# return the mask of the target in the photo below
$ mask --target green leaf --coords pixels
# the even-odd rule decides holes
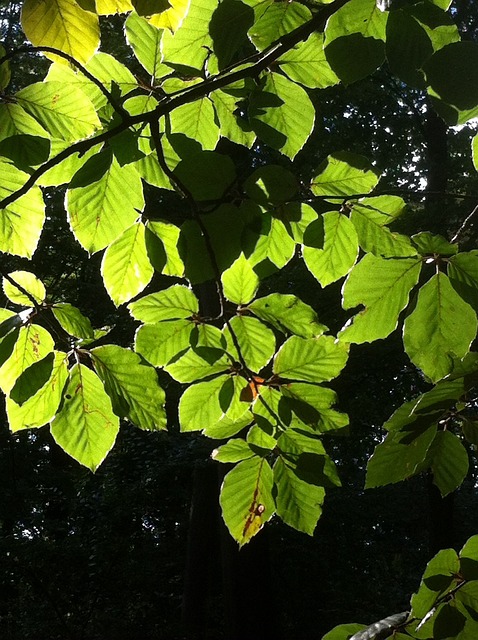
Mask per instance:
[[[477,325],[477,320],[475,312],[453,289],[447,276],[442,273],[437,273],[420,289],[416,306],[414,310],[406,319],[404,325],[404,344],[406,352],[414,364],[421,369],[433,382],[442,378],[452,370],[452,356],[462,358],[469,350],[472,340],[476,337]]]
[[[168,321],[155,324],[146,324],[139,328],[135,337],[135,350],[154,366],[165,366],[184,351],[190,347],[191,334],[195,325],[190,320],[181,320]]]
[[[37,304],[42,304],[46,296],[46,291],[43,284],[33,273],[25,271],[15,271],[9,273],[10,278],[23,289],[26,293],[30,294],[31,298],[24,293],[10,281],[3,277],[3,290],[6,297],[12,302],[16,304],[28,307],[33,307],[31,297],[35,300]]]
[[[166,262],[161,272],[165,275],[181,277],[184,275],[184,265],[179,255],[178,248],[178,242],[180,233],[180,229],[173,224],[159,221],[148,221],[146,229],[156,236],[161,242],[166,255]],[[148,249],[148,233],[146,236],[147,247]]]
[[[279,269],[283,267],[293,258],[296,246],[285,225],[281,220],[266,213],[262,213],[257,221],[258,225],[252,232],[249,230],[249,238],[243,240],[244,252],[250,264],[254,266],[269,262]]]
[[[256,9],[256,18],[254,23],[249,31],[249,37],[257,48],[262,51],[282,36],[290,32],[311,19],[312,14],[308,8],[300,3],[276,2],[259,3]]]
[[[196,0],[190,4],[188,12],[180,28],[173,34],[165,29],[162,40],[163,63],[188,67],[198,70],[202,69],[208,55],[208,50],[212,50],[213,42],[209,30],[209,23],[212,13],[217,7],[217,0]]]
[[[471,580],[476,581],[478,578],[478,535],[474,535],[467,540],[460,552],[460,574],[467,580]]]
[[[454,42],[436,52],[426,63],[423,68],[426,76],[427,83],[433,91],[437,95],[446,103],[454,106],[461,111],[475,109],[478,103],[478,42]]]
[[[95,3],[96,7],[96,11],[98,15],[108,15],[127,12],[132,10],[133,6],[130,0],[96,0]]]
[[[31,388],[28,393],[23,395],[30,395],[22,403],[20,398],[14,393],[16,385],[13,387],[11,395],[6,398],[6,407],[10,428],[12,432],[30,428],[40,427],[51,421],[54,417],[60,404],[65,384],[68,378],[68,359],[67,354],[60,352],[54,352],[54,360],[49,362],[49,376],[45,383],[38,389],[38,377],[35,373],[35,379],[30,379]],[[28,394],[33,391],[32,395]]]
[[[252,539],[275,512],[275,506],[272,494],[273,478],[272,470],[266,460],[256,456],[250,459],[240,462],[226,475],[221,488],[220,502],[224,520],[231,534],[241,547]]]
[[[366,629],[366,625],[353,623],[347,624],[342,624],[335,627],[329,632],[323,636],[322,640],[348,640],[355,634],[365,629]],[[397,637],[396,640],[400,640],[402,639]]]
[[[57,303],[52,306],[52,311],[56,319],[64,330],[69,334],[77,338],[86,340],[94,337],[94,332],[89,319],[83,315],[79,309],[68,303]]]
[[[31,258],[37,246],[45,218],[45,209],[42,194],[38,186],[33,188],[5,208],[1,210],[0,225],[0,245],[3,252],[24,257]],[[25,173],[17,169],[11,164],[0,162],[0,200],[4,199],[22,187],[29,176]]]
[[[216,424],[221,418],[224,412],[219,399],[221,390],[225,383],[230,377],[226,375],[222,375],[208,381],[199,382],[190,386],[186,389],[181,397],[179,404],[179,418],[181,431],[185,432],[205,429],[212,425]]]
[[[42,126],[54,137],[69,141],[75,141],[89,136],[101,125],[93,104],[81,90],[73,86],[65,87],[62,83],[53,81],[30,84],[15,95],[19,105],[39,121]]]
[[[277,448],[279,456],[274,466],[274,480],[277,491],[276,503],[277,507],[277,514],[290,526],[312,536],[318,520],[322,512],[322,506],[325,496],[324,484],[340,484],[334,465],[326,453],[320,440],[300,434],[289,429],[277,440]]]
[[[213,49],[218,61],[218,68],[222,69],[231,63],[235,55],[247,42],[247,32],[254,22],[254,13],[252,9],[245,4],[236,0],[222,0],[218,5],[211,17],[209,30],[213,43]]]
[[[164,29],[168,29],[173,33],[180,27],[185,17],[188,13],[190,6],[189,0],[169,0],[170,8],[164,11],[160,14],[153,15],[149,20],[152,24],[158,28]]]
[[[190,192],[196,200],[218,200],[222,198],[227,189],[231,186],[234,181],[236,176],[234,164],[229,157],[221,154],[210,151],[204,151],[204,152],[193,154],[180,161],[175,170],[175,173],[180,181]]]
[[[201,216],[202,223],[207,232],[218,267],[221,272],[228,268],[241,252],[241,237],[243,229],[243,222],[237,208],[232,205],[225,204],[220,206],[212,212]],[[181,257],[184,261],[186,276],[193,285],[216,277],[202,231],[196,221],[188,220],[182,225],[178,248]],[[196,260],[198,255],[204,256],[201,260]]]
[[[296,336],[291,336],[280,348],[274,360],[273,370],[276,375],[288,379],[306,381],[316,383],[330,380],[336,377],[346,364],[348,356],[348,346],[344,343],[338,342],[331,336],[321,336],[317,338],[306,339]]]
[[[388,15],[380,10],[375,0],[351,0],[333,13],[327,22],[325,34],[326,36],[326,44],[338,37],[352,34],[359,33],[366,37],[370,37],[379,40],[385,40],[386,32],[386,27]]]
[[[250,409],[252,396],[250,385],[246,379],[238,375],[229,375],[224,382],[219,392],[218,397],[219,404],[223,412],[218,420],[206,425],[203,430],[203,434],[211,438],[218,439],[228,438],[240,432],[251,423],[253,418]]]
[[[162,31],[151,24],[144,18],[132,12],[125,21],[125,31],[128,43],[131,46],[136,57],[149,74],[155,78],[160,78],[170,72],[170,68],[161,63],[161,46]]]
[[[114,412],[118,417],[125,417],[141,429],[151,431],[166,429],[165,396],[163,389],[159,386],[156,371],[144,363],[139,356],[128,349],[113,345],[105,345],[91,350],[91,355],[96,372],[105,385],[105,390],[111,399]]]
[[[478,171],[478,134],[477,134],[473,137],[472,144],[472,157],[474,166],[477,171]]]
[[[82,63],[86,62],[94,53],[99,45],[100,35],[97,15],[93,12],[83,10],[78,3],[73,0],[57,0],[53,2],[44,2],[40,0],[25,0],[22,9],[22,26],[28,39],[34,46],[49,46],[60,50]]]
[[[322,335],[328,328],[319,322],[316,312],[308,305],[303,302],[296,296],[289,294],[272,293],[268,296],[254,300],[247,308],[263,321],[267,322],[280,331],[288,333],[289,332],[304,338],[310,338]]]
[[[192,383],[213,375],[227,372],[231,367],[231,362],[222,349],[201,346],[197,346],[188,350],[177,359],[165,367],[166,371],[177,381],[183,383]]]
[[[478,309],[478,251],[474,250],[466,253],[459,253],[451,257],[448,262],[448,276],[453,287],[461,297],[477,311]]]
[[[266,208],[282,204],[291,199],[297,194],[298,188],[298,184],[296,176],[291,172],[279,165],[269,165],[271,164],[257,168],[246,180],[243,186],[247,195],[258,204]]]
[[[135,77],[129,69],[113,56],[103,52],[97,52],[89,61],[86,66],[87,70],[94,76],[108,89],[115,95],[119,92],[122,96],[138,88],[138,83]],[[90,81],[86,82],[81,73],[77,71],[77,75],[83,82],[82,89],[90,97],[96,108],[105,107],[106,114],[112,114],[114,111],[112,105],[108,103],[106,96]]]
[[[333,70],[345,84],[350,84],[370,74],[381,65],[384,60],[384,45],[387,14],[380,10],[375,0],[350,0],[332,14],[327,23],[325,31],[325,54],[329,63]]]
[[[413,595],[411,601],[412,608],[411,617],[416,618],[423,618],[433,607],[440,598],[452,588],[455,577],[458,573],[459,569],[459,560],[456,552],[452,549],[443,549],[429,562],[424,573],[418,592]]]
[[[199,307],[197,298],[189,288],[183,285],[173,285],[173,286],[159,292],[147,295],[136,301],[128,305],[131,315],[136,319],[144,323],[153,323],[167,320],[186,319],[198,313]]]
[[[418,281],[422,262],[418,259],[410,258],[391,260],[367,254],[354,268],[348,277],[343,288],[343,307],[348,310],[362,303],[366,308],[361,311],[346,324],[340,333],[340,338],[349,342],[357,343],[370,342],[386,337],[397,327],[399,314],[407,306],[410,292]]]
[[[231,329],[234,334],[238,342],[242,357],[248,368],[255,372],[259,372],[262,368],[266,366],[274,354],[275,350],[275,338],[274,333],[259,320],[255,318],[241,315],[232,318],[224,331],[227,342],[228,352],[232,354],[235,359],[239,361],[239,356],[231,334]]]
[[[324,288],[328,285],[346,275],[354,265],[357,258],[359,249],[357,233],[353,224],[344,214],[334,211],[323,213],[320,219],[310,224],[304,233],[302,253],[306,266]]]
[[[404,427],[413,423],[419,423],[421,426],[429,424],[435,424],[446,413],[450,411],[457,401],[465,392],[464,381],[462,377],[452,380],[444,380],[435,385],[432,389],[405,403],[394,412],[384,425],[385,429],[391,431],[403,430]]]
[[[159,14],[166,10],[171,6],[167,0],[131,0],[132,5],[138,14],[142,16],[150,16],[155,14]]]
[[[467,452],[463,445],[457,437],[449,431],[439,431],[436,436],[431,448],[430,452],[434,483],[439,489],[442,496],[449,494],[461,485],[467,474],[469,465]]]
[[[389,433],[381,444],[377,446],[368,462],[365,488],[371,488],[396,483],[411,477],[420,471],[434,440],[437,431],[436,426],[415,427],[411,425],[409,429]]]
[[[208,96],[180,106],[172,111],[170,116],[171,128],[172,133],[180,134],[198,142],[204,150],[214,150],[219,140],[220,131],[215,119],[215,112],[213,103]]]
[[[412,236],[411,240],[416,247],[419,253],[424,256],[430,255],[435,256],[436,254],[446,256],[452,256],[456,254],[458,250],[458,245],[450,243],[442,236],[432,234],[428,232],[422,232]]]
[[[210,96],[215,108],[216,116],[219,123],[221,136],[249,148],[253,145],[256,136],[247,122],[237,111],[237,99],[225,91],[217,90]],[[238,0],[229,0],[235,4]],[[218,6],[223,6],[223,2]]]
[[[281,391],[288,407],[300,422],[296,426],[302,431],[320,432],[337,431],[345,427],[349,424],[348,416],[330,407],[336,403],[337,399],[336,393],[332,390],[316,384],[296,383],[291,383],[286,385],[281,385]]]
[[[315,119],[315,109],[308,95],[304,89],[287,78],[276,73],[271,73],[267,76],[263,90],[255,94],[251,100],[249,111],[251,125],[259,138],[272,147],[279,150],[292,160],[302,148],[312,132]]]
[[[371,198],[365,198],[353,204],[350,218],[356,229],[359,243],[363,250],[383,257],[406,257],[416,255],[416,250],[412,245],[408,237],[391,231],[385,227],[395,220],[404,211],[405,203],[401,198],[394,196],[379,196]]]
[[[148,284],[153,276],[154,271],[147,253],[145,241],[145,226],[141,223],[137,223],[124,231],[122,235],[109,245],[104,254],[101,267],[101,272],[107,292],[117,306],[126,302],[141,292]]]
[[[28,322],[32,313],[31,309],[24,310],[17,314],[6,309],[0,309],[0,340],[19,327]]]
[[[102,382],[95,373],[82,364],[75,364],[71,369],[68,383],[64,393],[62,406],[51,424],[51,433],[58,445],[64,449],[67,453],[81,464],[93,471],[97,469],[113,446],[119,429],[119,419],[113,412],[110,398],[105,392]]]
[[[423,89],[426,85],[423,75],[420,71],[423,64],[434,52],[431,40],[425,29],[407,10],[401,9],[390,13],[387,23],[386,56],[392,73],[411,86]]]
[[[0,67],[0,90],[3,91],[8,85],[10,81],[11,76],[10,65],[9,61],[5,61]],[[5,48],[0,44],[0,58],[4,57],[6,53]]]
[[[298,44],[280,58],[279,63],[282,70],[291,80],[310,88],[325,88],[337,84],[340,80],[330,66],[325,55],[324,48],[324,33],[313,32],[307,40]]]
[[[331,155],[319,166],[317,175],[312,179],[311,190],[315,195],[334,200],[342,200],[348,197],[363,195],[370,192],[376,185],[378,181],[378,173],[365,157],[349,152],[338,152]]]
[[[255,296],[259,286],[259,278],[248,261],[242,253],[229,268],[222,273],[221,280],[223,285],[224,293],[227,299],[234,303],[239,305],[246,304]]]
[[[70,225],[76,238],[85,249],[91,253],[101,250],[118,238],[123,232],[135,222],[144,207],[144,199],[141,179],[133,166],[127,165],[120,167],[116,160],[110,156],[110,163],[104,174],[94,176],[90,174],[89,164],[93,169],[98,159],[98,155],[92,157],[88,163],[73,177],[73,183],[78,186],[67,190],[66,205]]]
[[[218,462],[229,463],[236,463],[254,456],[254,452],[245,440],[238,438],[229,440],[227,443],[213,450],[211,457]]]
[[[48,170],[39,178],[38,183],[41,186],[58,186],[70,182],[73,177],[89,159],[91,157],[98,153],[100,149],[100,145],[95,145],[84,153],[78,153],[72,154]],[[55,139],[51,139],[50,159],[56,158],[61,152],[70,147],[70,144],[63,140]]]
[[[365,37],[359,33],[352,33],[352,34],[334,39],[329,45],[326,40],[325,54],[328,62],[333,70],[345,85],[349,85],[370,75],[380,67],[385,60],[384,43],[380,40],[370,37]]]
[[[271,442],[270,449],[275,448],[278,436],[291,425],[293,417],[287,405],[282,405],[280,392],[268,385],[264,385],[260,384],[260,380],[255,380],[257,387],[253,390],[256,395],[252,408],[255,421],[257,426],[263,433],[263,438]],[[267,444],[262,444],[265,449]],[[249,435],[247,441],[251,441]]]
[[[23,326],[19,329],[18,336],[12,345],[15,334],[9,334],[13,337],[6,343],[4,339],[0,345],[0,386],[5,394],[9,393],[16,381],[24,371],[33,364],[40,361],[54,349],[54,342],[52,337],[48,331],[39,325],[33,324],[28,324],[27,326]]]
[[[38,138],[50,138],[49,134],[41,124],[18,104],[14,102],[5,102],[0,105],[0,140],[4,140],[12,137],[21,135],[26,136],[26,135]]]

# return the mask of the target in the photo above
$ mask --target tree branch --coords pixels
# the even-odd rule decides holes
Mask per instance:
[[[145,114],[132,115],[126,114],[120,124],[96,136],[79,141],[46,162],[33,172],[22,187],[0,201],[0,209],[5,208],[27,193],[36,183],[43,174],[64,159],[75,153],[84,153],[97,144],[107,141],[135,124],[146,123],[151,123],[170,113],[175,109],[204,97],[216,90],[243,79],[256,76],[297,44],[308,37],[312,33],[323,29],[328,18],[350,0],[337,0],[321,9],[311,20],[279,39],[264,51],[256,54],[211,77],[196,85],[188,87],[161,99],[155,109]],[[251,66],[242,66],[250,63]],[[6,60],[4,56],[0,61]],[[79,65],[75,60],[74,64]]]

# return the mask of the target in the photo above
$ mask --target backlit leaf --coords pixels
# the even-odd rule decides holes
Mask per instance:
[[[80,183],[79,172],[73,179],[73,184],[83,184],[74,188],[70,188],[67,193],[66,204],[70,225],[77,239],[87,251],[94,253],[110,244],[135,222],[144,206],[144,200],[141,180],[135,169],[130,164],[120,167],[114,157],[102,175],[89,177],[85,170],[86,166],[81,170],[85,175],[84,182]],[[91,160],[91,168],[98,159],[95,155]]]
[[[237,260],[222,274],[221,279],[224,290],[224,295],[232,302],[239,305],[246,304],[254,297],[259,286],[259,278],[246,258],[241,254]]]
[[[40,427],[51,421],[54,417],[59,407],[62,396],[64,386],[68,378],[68,359],[66,354],[61,352],[54,352],[54,359],[51,365],[50,375],[45,383],[21,404],[16,402],[12,395],[7,397],[6,402],[6,407],[10,428],[12,432],[28,428]]]
[[[255,300],[247,306],[256,316],[270,324],[280,331],[285,332],[289,332],[305,338],[317,337],[326,331],[327,327],[319,322],[316,312],[308,305],[303,302],[296,296],[289,294],[274,293],[267,296]]]
[[[404,344],[406,352],[414,364],[418,367],[433,381],[441,379],[452,370],[452,356],[461,358],[469,351],[470,345],[477,333],[477,320],[475,312],[456,292],[451,285],[447,276],[440,272],[435,275],[420,289],[416,306],[414,310],[406,319],[404,325]]]
[[[258,93],[250,108],[251,124],[260,139],[292,159],[297,155],[304,145],[312,131],[315,119],[315,110],[306,91],[298,85],[287,78],[276,73],[271,73],[267,76],[265,85],[262,91]],[[268,104],[269,95],[272,105]]]
[[[101,126],[94,105],[79,88],[72,86],[65,87],[62,83],[53,81],[33,83],[19,91],[16,95],[19,105],[40,122],[43,127],[54,137],[69,141],[74,141],[88,136]]]
[[[167,289],[145,296],[127,306],[134,318],[145,323],[150,323],[191,317],[198,312],[198,301],[191,289],[183,285],[174,285]]]
[[[331,336],[322,336],[306,339],[296,336],[292,336],[280,348],[274,360],[273,369],[275,374],[287,379],[313,382],[316,383],[330,380],[336,377],[346,364],[348,356],[348,346],[344,343],[338,342]]]
[[[14,285],[11,281],[4,277],[3,280],[3,290],[5,295],[11,302],[28,307],[33,306],[32,297],[38,305],[45,301],[46,293],[45,288],[43,284],[33,273],[25,271],[15,271],[8,274],[11,279],[23,289],[26,293]],[[25,294],[28,293],[31,298]]]
[[[45,218],[45,211],[42,194],[38,187],[34,187],[0,212],[0,247],[3,252],[21,256],[31,258],[37,246]],[[28,178],[27,174],[6,163],[0,162],[0,199],[6,198],[22,187]]]
[[[256,318],[240,315],[232,318],[229,325],[234,334],[237,339],[241,352],[247,367],[253,371],[258,372],[265,367],[272,357],[275,351],[275,337],[272,331]],[[228,350],[235,359],[239,361],[239,356],[228,326],[224,330],[227,341]]]
[[[65,331],[76,338],[83,339],[89,339],[94,337],[94,332],[89,319],[83,315],[79,309],[68,303],[57,303],[52,306],[52,311],[56,319]]]
[[[266,522],[271,518],[275,511],[275,504],[272,495],[273,475],[272,470],[266,460],[256,456],[250,459],[240,462],[226,475],[221,488],[220,502],[225,523],[234,539],[242,546],[250,541],[253,536],[257,534]]]
[[[156,372],[152,367],[145,364],[138,355],[128,349],[113,345],[106,345],[92,349],[91,354],[96,371],[103,382],[107,393],[111,399],[114,412],[120,417],[126,417],[134,424],[144,430],[154,431],[166,428],[166,416],[164,408],[165,396],[163,389],[159,385]]]
[[[99,31],[98,18],[95,13],[82,9],[75,0],[53,0],[46,2],[42,0],[25,0],[22,9],[22,25],[28,39],[36,46],[49,46],[60,50],[82,63],[86,62],[95,52],[99,44]],[[65,64],[66,60],[56,57]]]
[[[376,170],[370,165],[369,161],[362,156],[348,152],[338,152],[331,155],[319,166],[317,175],[312,180],[311,188],[314,194],[325,198],[335,196],[335,200],[342,200],[348,197],[361,195],[369,193],[377,184],[378,178]]]
[[[169,363],[180,354],[190,347],[191,342],[191,333],[194,327],[194,323],[188,320],[170,320],[172,321],[161,322],[157,324],[146,324],[139,328],[136,334],[135,341],[135,350],[154,366],[163,366]]]
[[[104,389],[102,382],[94,372],[82,364],[75,364],[71,370],[69,380],[65,389],[62,406],[59,412],[51,423],[51,433],[57,444],[76,460],[93,471],[97,469],[113,446],[119,429],[119,420],[112,410],[111,401]]]
[[[324,287],[346,275],[354,265],[358,255],[359,248],[357,235],[354,225],[344,214],[334,211],[323,214],[319,220],[312,222],[304,233],[302,252],[305,263],[309,270],[320,283]]]
[[[408,305],[409,293],[418,280],[421,268],[421,260],[410,258],[390,260],[367,254],[354,268],[348,277],[343,288],[343,307],[347,309],[362,304],[365,308],[352,318],[344,327],[340,333],[340,338],[347,341],[356,343],[369,342],[386,337],[397,327],[399,313]]]
[[[1,363],[0,370],[0,385],[5,394],[9,393],[16,381],[24,371],[33,364],[40,361],[54,349],[54,342],[52,337],[48,331],[39,325],[33,324],[29,324],[26,326],[22,326],[19,330],[18,336],[11,349],[10,353],[4,351],[9,336],[2,341],[0,359]]]
[[[141,223],[137,223],[129,228],[106,249],[102,260],[101,271],[106,289],[113,301],[117,306],[131,299],[143,290],[151,280],[154,271],[147,253],[145,241],[145,226]]]

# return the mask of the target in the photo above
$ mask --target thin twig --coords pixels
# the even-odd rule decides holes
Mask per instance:
[[[451,240],[451,243],[456,242],[460,239],[464,232],[469,226],[473,226],[472,221],[474,217],[478,212],[478,206],[477,204],[470,214],[469,214]]]

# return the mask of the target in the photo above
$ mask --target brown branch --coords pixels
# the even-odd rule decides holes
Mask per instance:
[[[195,101],[206,96],[216,90],[243,79],[256,76],[280,57],[314,32],[323,29],[328,18],[350,0],[335,0],[335,2],[325,6],[308,22],[279,39],[264,51],[250,57],[194,86],[183,89],[160,100],[156,108],[150,112],[133,116],[129,114],[125,115],[122,122],[118,125],[96,136],[79,141],[49,160],[34,171],[22,187],[0,201],[0,209],[6,207],[28,192],[44,173],[64,159],[75,153],[84,153],[97,144],[108,140],[136,124],[145,123],[150,124],[181,106]],[[252,66],[242,66],[248,63]]]
[[[460,227],[451,240],[452,243],[458,241],[462,236],[467,228],[473,226],[473,219],[478,212],[478,204],[466,218]]]

